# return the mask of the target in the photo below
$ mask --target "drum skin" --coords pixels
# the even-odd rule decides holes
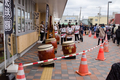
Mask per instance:
[[[55,35],[55,37],[58,43],[60,40],[60,39],[59,35]]]
[[[67,44],[62,46],[62,48],[64,55],[68,55],[76,53],[76,48],[75,43],[71,44]]]
[[[51,49],[42,50],[38,50],[38,56],[40,61],[45,60],[46,60],[50,59],[55,58],[54,49],[55,48],[49,48]]]
[[[57,50],[57,43],[56,39],[52,39],[50,40],[46,40],[46,44],[52,44],[52,45],[54,48],[54,50]]]

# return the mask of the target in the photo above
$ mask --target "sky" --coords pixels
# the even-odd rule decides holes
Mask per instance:
[[[109,15],[112,15],[113,12],[117,12],[120,13],[120,0],[68,0],[67,4],[65,8],[63,16],[64,15],[79,15],[80,11],[80,7],[82,7],[81,12],[81,18],[87,18],[91,16],[97,16],[99,12],[99,8],[97,7],[101,7],[101,15],[107,15],[108,1],[112,1],[112,3],[109,3]]]

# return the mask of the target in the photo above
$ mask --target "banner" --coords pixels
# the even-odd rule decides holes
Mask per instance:
[[[47,30],[49,18],[49,5],[47,3],[46,8],[46,19],[45,26]]]
[[[13,29],[13,25],[14,17],[14,5],[13,0],[4,0],[4,26],[5,34],[11,34]]]
[[[34,14],[35,18],[35,23],[36,29],[38,34],[40,34],[40,28],[39,25],[40,27],[39,21],[40,23],[40,13],[39,12],[35,12]]]

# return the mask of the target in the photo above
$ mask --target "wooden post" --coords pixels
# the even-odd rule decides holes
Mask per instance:
[[[55,32],[53,28],[52,21],[52,16],[50,16],[50,18],[49,23],[50,21],[47,33],[47,39],[49,39],[49,34],[52,34],[53,35],[52,38],[55,38]],[[50,32],[51,31],[53,32]]]

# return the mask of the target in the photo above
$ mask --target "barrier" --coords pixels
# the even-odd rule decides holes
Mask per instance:
[[[29,66],[37,64],[40,64],[45,62],[49,62],[62,59],[74,56],[79,55],[84,53],[82,52],[74,54],[73,54],[61,57],[59,57],[51,59],[40,61],[32,63],[24,64],[23,67]],[[100,46],[99,44],[98,46],[96,46],[90,49],[86,50],[85,49],[85,53],[91,51]],[[102,44],[102,43],[101,42],[101,44]],[[103,42],[103,44],[104,44],[104,43]]]

